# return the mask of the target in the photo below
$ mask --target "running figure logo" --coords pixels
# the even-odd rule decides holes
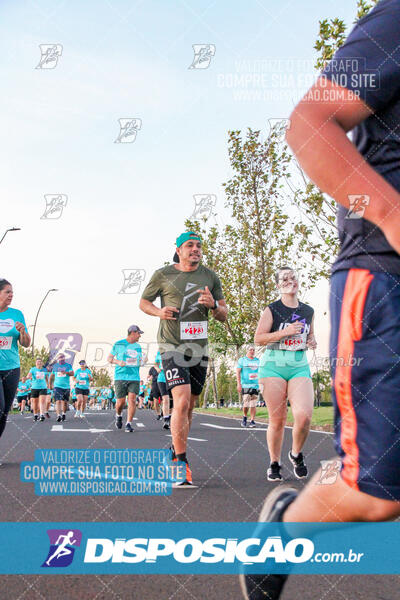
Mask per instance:
[[[141,285],[145,278],[146,273],[144,269],[122,269],[123,278],[124,278],[122,286],[118,294],[135,294],[139,292]]]
[[[73,364],[76,353],[80,351],[82,346],[82,336],[78,333],[51,333],[46,335],[49,345],[49,363],[58,355],[62,353],[65,354],[65,358],[67,363]]]
[[[216,206],[216,195],[212,194],[195,194],[193,196],[195,203],[195,207],[191,218],[203,217],[207,219],[210,217],[212,209]]]
[[[67,195],[63,194],[45,194],[44,196],[46,204],[45,210],[40,219],[58,219],[61,217],[63,210],[67,204]]]
[[[136,139],[137,131],[141,129],[142,125],[142,120],[138,118],[119,118],[120,131],[118,136],[114,143],[133,143]]]
[[[194,53],[194,57],[192,63],[189,67],[189,69],[206,69],[209,67],[212,57],[215,55],[216,47],[214,44],[194,44],[192,46]]]
[[[359,219],[363,217],[365,212],[366,207],[370,204],[370,196],[363,194],[358,195],[348,195],[350,205],[349,210],[346,216],[347,219]]]
[[[58,62],[58,58],[62,55],[63,46],[60,44],[40,44],[39,46],[41,54],[41,57],[36,69],[53,69],[57,66]]]
[[[82,538],[82,532],[79,530],[70,530],[66,529],[62,530],[58,529],[47,530],[50,542],[50,548],[46,559],[41,566],[44,567],[54,567],[56,568],[69,566],[72,562],[74,557],[75,548],[80,546]]]
[[[269,135],[276,133],[279,142],[283,142],[285,138],[286,132],[290,128],[291,120],[287,118],[268,118],[269,130]]]
[[[329,485],[335,483],[340,472],[341,466],[341,461],[338,459],[331,460],[326,460],[320,461],[321,465],[321,472],[319,480],[315,483],[318,485]]]

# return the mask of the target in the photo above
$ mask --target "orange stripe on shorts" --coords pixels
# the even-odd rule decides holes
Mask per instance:
[[[359,472],[359,451],[356,440],[357,434],[357,421],[353,403],[351,381],[352,372],[351,359],[354,353],[354,342],[360,340],[362,336],[362,325],[364,309],[367,295],[370,285],[374,277],[368,270],[358,269],[351,269],[348,274],[343,297],[339,329],[335,378],[334,385],[338,407],[341,417],[341,446],[346,455],[343,462],[342,478],[351,488],[358,489],[357,481]]]

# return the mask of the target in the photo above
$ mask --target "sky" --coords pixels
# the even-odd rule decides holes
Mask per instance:
[[[40,303],[49,288],[56,288],[45,301],[38,320],[35,345],[46,345],[47,333],[80,333],[83,337],[81,356],[99,367],[112,343],[124,337],[129,324],[138,324],[145,331],[141,341],[151,344],[154,355],[158,319],[143,314],[138,307],[140,294],[153,271],[172,259],[175,239],[195,209],[194,195],[214,194],[219,224],[228,222],[222,185],[230,176],[227,148],[227,130],[253,128],[269,133],[269,119],[286,119],[314,78],[315,45],[319,19],[341,17],[351,26],[355,15],[355,0],[311,0],[181,1],[71,0],[15,1],[3,0],[0,5],[2,93],[0,97],[0,155],[2,212],[0,235],[9,227],[21,227],[21,231],[9,232],[0,247],[0,275],[10,280],[15,288],[13,306],[23,311],[28,326],[32,326]],[[329,331],[327,281],[301,298],[316,308],[316,333],[321,357],[327,355]],[[137,293],[120,293],[124,283],[123,270],[136,270],[144,278]],[[136,133],[119,143],[120,119],[135,119]],[[194,63],[194,45],[210,45],[210,60]],[[41,64],[45,44],[54,46],[55,60]],[[49,204],[58,196],[62,208],[52,213],[46,210],[46,197]],[[94,362],[95,347],[103,348]]]

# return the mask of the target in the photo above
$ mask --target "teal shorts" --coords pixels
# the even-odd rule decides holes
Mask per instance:
[[[266,349],[260,360],[258,374],[258,378],[278,377],[288,381],[293,378],[302,377],[311,378],[311,374],[310,369],[305,351],[301,350],[294,351]]]

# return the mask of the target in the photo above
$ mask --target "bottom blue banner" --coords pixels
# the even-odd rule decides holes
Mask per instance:
[[[245,571],[249,573],[337,574],[396,574],[400,572],[397,550],[400,544],[400,523],[256,523],[219,522],[209,523],[192,522],[145,523],[104,522],[88,523],[18,523],[2,522],[0,532],[0,574],[167,574],[235,574]],[[24,560],[16,560],[23,553]]]

